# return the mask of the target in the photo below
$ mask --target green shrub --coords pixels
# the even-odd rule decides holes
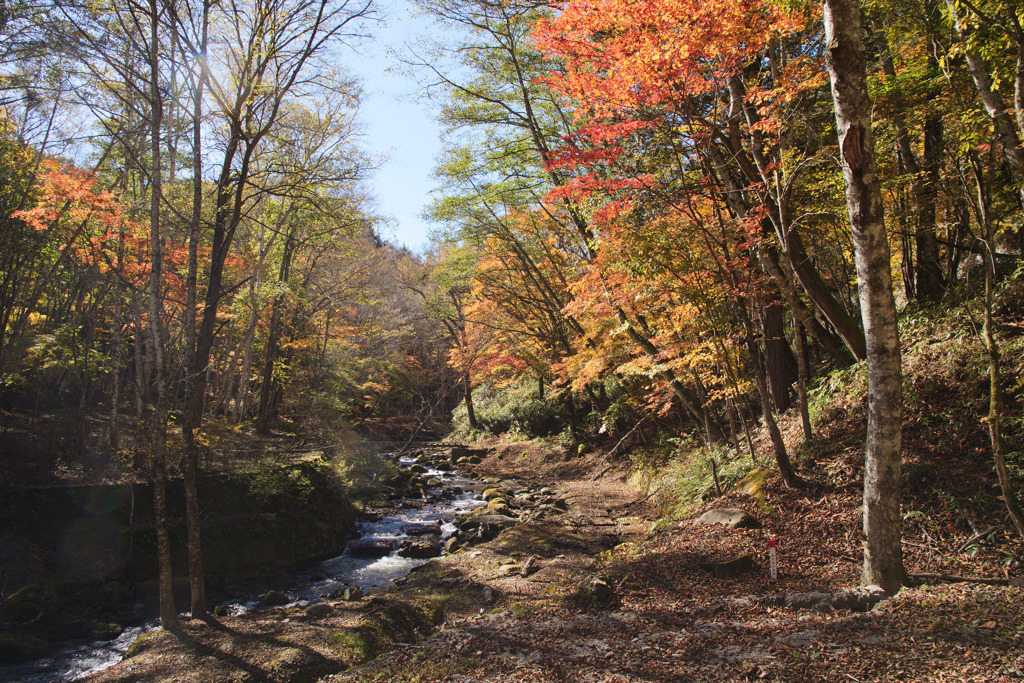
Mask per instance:
[[[473,395],[475,411],[479,430],[485,433],[495,434],[516,433],[530,438],[552,436],[562,431],[570,418],[568,405],[560,398],[538,398],[536,384],[531,380],[520,380],[505,387],[499,388],[488,384],[475,388]],[[462,402],[453,412],[453,425],[457,436],[472,437],[465,406]]]

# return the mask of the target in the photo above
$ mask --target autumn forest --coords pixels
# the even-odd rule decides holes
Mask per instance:
[[[373,35],[386,10],[370,0],[0,0],[0,487],[21,492],[64,486],[145,485],[153,519],[152,578],[161,626],[180,634],[184,592],[190,619],[213,619],[207,532],[212,477],[242,477],[260,501],[309,501],[326,471],[364,514],[377,509],[405,475],[365,453],[372,443],[393,443],[397,453],[450,448],[447,462],[479,479],[488,513],[529,524],[542,516],[515,511],[512,473],[555,488],[574,466],[592,483],[619,473],[638,493],[612,520],[623,542],[625,518],[675,525],[723,498],[823,547],[845,534],[845,580],[886,595],[967,575],[996,592],[992,606],[1019,600],[1024,524],[1019,498],[1024,477],[1024,33],[1022,8],[1002,0],[642,0],[567,0],[560,2],[413,0],[431,32],[396,56],[445,130],[426,216],[435,230],[420,253],[388,242],[373,186],[378,160],[361,143],[360,84],[345,68],[346,56]],[[14,558],[0,579],[0,660],[16,662],[29,621],[18,616],[27,585]],[[845,532],[790,530],[842,501]],[[1012,664],[1020,622],[992,642],[993,675]],[[621,558],[604,570],[617,591],[640,592]],[[603,598],[591,582],[583,603],[558,603],[558,609],[630,604],[628,597]],[[716,681],[777,674],[746,659]],[[479,680],[531,680],[520,668],[505,679],[477,652]],[[796,659],[808,681],[828,678],[823,662]],[[441,663],[427,661],[420,680],[450,680]],[[677,680],[677,670],[646,671],[629,680]],[[269,665],[255,680],[317,680],[287,675]],[[858,680],[907,679],[869,666]],[[762,541],[739,529],[722,547]],[[383,659],[384,680],[406,680]],[[742,498],[758,472],[765,489]],[[213,571],[213,586],[241,581]],[[43,638],[59,641],[71,632],[57,627]],[[975,619],[1007,626],[1015,616]],[[135,585],[127,564],[116,582]]]

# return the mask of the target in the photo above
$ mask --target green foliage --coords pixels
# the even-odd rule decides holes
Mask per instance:
[[[388,490],[402,475],[402,470],[389,460],[378,455],[370,448],[347,448],[337,456],[335,467],[349,494],[356,501],[368,501],[379,496]]]
[[[808,406],[812,423],[826,420],[836,411],[846,410],[862,401],[867,392],[867,363],[858,363],[848,367],[836,369],[816,379],[808,392]]]
[[[668,524],[687,516],[717,494],[713,472],[717,472],[718,480],[723,492],[727,492],[749,472],[752,466],[749,457],[723,447],[709,450],[705,447],[684,442],[679,444],[669,453],[660,472],[660,480],[655,498],[660,508],[659,525]]]
[[[483,432],[494,434],[512,433],[530,438],[552,436],[562,431],[569,420],[568,409],[562,399],[538,398],[536,384],[526,377],[504,388],[488,384],[475,388],[473,395],[476,416],[479,427]],[[461,403],[453,413],[453,424],[456,435],[470,435],[465,405]]]

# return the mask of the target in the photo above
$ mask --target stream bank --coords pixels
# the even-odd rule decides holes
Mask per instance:
[[[372,590],[354,600],[328,597],[312,604],[297,603],[184,624],[184,637],[156,630],[136,644],[123,662],[87,678],[91,681],[313,681],[369,661],[398,644],[417,642],[442,626],[465,622],[493,609],[531,595],[541,596],[589,579],[602,551],[642,530],[640,521],[619,524],[608,515],[608,506],[629,505],[636,493],[617,479],[582,483],[559,490],[547,488],[527,461],[519,462],[522,452],[494,449],[480,462],[483,452],[454,454],[487,486],[478,495],[484,505],[456,521],[459,549],[417,567],[389,587]]]
[[[108,640],[119,635],[123,627],[148,616],[156,571],[152,492],[151,484],[121,483],[5,490],[0,493],[0,574],[4,578],[6,598],[0,605],[0,663],[34,659],[48,651],[51,642],[72,639]],[[243,474],[204,474],[197,483],[203,507],[203,551],[208,583],[213,591],[265,573],[309,564],[341,553],[355,526],[355,512],[344,488],[329,464],[319,457]],[[184,498],[181,480],[171,481],[168,492],[175,576],[187,576],[184,525]]]

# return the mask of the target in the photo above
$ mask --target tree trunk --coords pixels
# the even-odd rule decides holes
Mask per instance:
[[[939,188],[939,168],[942,145],[943,129],[942,118],[931,114],[925,118],[924,131],[923,158],[920,164],[912,149],[907,126],[902,111],[897,109],[892,113],[899,157],[907,172],[911,175],[912,192],[915,199],[917,218],[914,235],[916,255],[913,277],[904,276],[908,291],[918,300],[933,301],[941,296],[945,288],[939,261],[935,229],[936,215],[936,200]],[[884,74],[889,81],[896,82],[897,76],[892,56],[885,38],[884,30],[880,27],[876,33],[882,43],[881,62]],[[929,65],[937,69],[934,58],[929,58]],[[935,96],[936,92],[929,92],[929,100]]]
[[[940,116],[930,115],[926,117],[924,129],[923,178],[916,182],[914,190],[918,209],[918,220],[915,232],[915,244],[917,255],[915,265],[916,294],[919,300],[934,301],[943,295],[946,286],[939,261],[938,243],[935,229],[936,223],[936,200],[941,182],[940,175],[941,158],[943,142],[943,124]]]
[[[996,232],[989,216],[988,205],[983,187],[980,164],[974,163],[974,172],[978,193],[979,220],[983,232],[985,251],[983,263],[985,270],[984,322],[983,337],[989,360],[989,376],[990,400],[987,421],[994,464],[1003,499],[1012,523],[1019,535],[1024,539],[1024,515],[1008,474],[1002,430],[1003,399],[1001,373],[1001,353],[994,329],[993,313],[996,270],[994,237]]]
[[[122,377],[121,364],[122,342],[122,327],[123,295],[122,287],[119,282],[115,287],[115,296],[112,326],[112,338],[111,357],[112,361],[111,374],[112,387],[111,388],[109,434],[108,443],[112,451],[117,452],[120,448],[119,409],[121,397],[121,385]],[[118,268],[120,272],[120,255]]]
[[[195,394],[198,384],[197,378],[204,370],[197,366],[196,351],[198,256],[202,215],[203,194],[201,149],[202,145],[202,99],[205,80],[205,69],[199,68],[194,75],[196,82],[194,90],[193,133],[193,199],[188,244],[188,267],[186,283],[186,303],[184,315],[185,353],[185,393],[182,419],[183,461],[187,532],[187,545],[190,591],[190,611],[192,618],[203,618],[207,615],[204,572],[201,550],[200,514],[196,478],[199,465],[194,431],[201,425],[202,413],[190,409],[196,399]],[[207,13],[208,4],[204,3],[201,45],[203,55],[206,49]]]
[[[180,624],[174,603],[169,532],[166,499],[166,436],[167,388],[165,379],[164,336],[161,322],[163,246],[160,209],[162,189],[161,176],[161,143],[162,105],[158,65],[158,0],[150,0],[150,52],[151,144],[151,183],[150,212],[151,262],[149,304],[151,342],[155,356],[154,363],[154,382],[156,390],[156,403],[153,418],[153,459],[154,515],[157,539],[159,604],[161,626],[168,630],[179,630]]]
[[[864,518],[865,547],[862,583],[878,585],[891,593],[907,581],[902,559],[900,517],[901,451],[901,361],[896,310],[892,289],[889,248],[884,225],[882,199],[877,175],[871,122],[871,101],[868,95],[860,11],[857,0],[824,0],[826,59],[831,82],[848,209],[854,241],[862,320],[864,325],[868,368],[868,423],[865,465]]]
[[[467,371],[463,376],[464,392],[464,400],[467,412],[467,419],[470,428],[474,430],[478,429],[478,424],[476,416],[472,393],[472,387],[470,375]]]
[[[256,425],[258,431],[266,431],[273,420],[276,409],[279,383],[275,375],[274,367],[279,355],[286,295],[278,293],[273,300],[266,346]],[[291,261],[298,246],[298,240],[293,226],[287,236],[282,254],[278,280],[280,284],[286,286],[290,278]]]
[[[763,355],[758,348],[753,324],[746,310],[744,302],[740,301],[736,305],[737,312],[746,331],[745,342],[748,351],[762,409],[763,419],[771,441],[776,462],[785,485],[790,488],[798,488],[804,486],[804,481],[798,476],[793,468],[774,414],[771,397],[767,386]]]
[[[796,360],[785,335],[785,326],[781,301],[777,293],[773,293],[772,299],[763,307],[762,325],[765,343],[766,372],[772,401],[776,412],[781,413],[788,409],[791,403],[789,390],[797,376]]]
[[[809,377],[807,357],[807,340],[802,326],[794,314],[792,320],[796,349],[798,373],[797,384],[800,416],[805,442],[810,443],[813,439],[813,435],[809,412],[808,388],[809,382]]]

